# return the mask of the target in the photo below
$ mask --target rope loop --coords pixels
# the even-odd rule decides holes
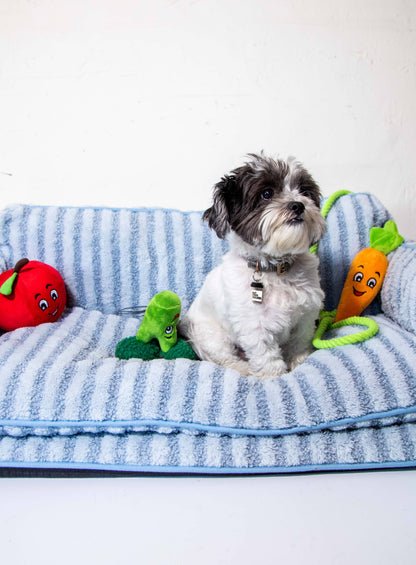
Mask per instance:
[[[328,312],[322,311],[320,315],[320,321],[313,340],[313,346],[317,349],[328,349],[338,346],[349,345],[362,342],[376,335],[379,329],[378,323],[369,318],[361,316],[356,316],[350,317],[335,323],[333,322],[336,311]],[[367,329],[344,336],[326,340],[321,338],[326,331],[343,327],[354,326],[354,325],[365,326]]]

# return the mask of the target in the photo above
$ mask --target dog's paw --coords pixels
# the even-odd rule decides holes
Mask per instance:
[[[289,363],[289,370],[291,371],[295,369],[295,368],[306,360],[312,352],[313,351],[307,351],[298,354],[291,359]]]
[[[284,360],[280,359],[278,360],[271,361],[265,364],[262,368],[252,372],[251,374],[263,380],[279,377],[288,372],[288,368]]]
[[[241,360],[242,361],[235,361],[227,364],[226,366],[235,370],[239,372],[241,375],[246,376],[251,376],[252,374],[248,363]]]

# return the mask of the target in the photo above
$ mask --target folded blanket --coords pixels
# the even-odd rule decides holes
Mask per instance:
[[[408,310],[392,305],[396,280],[404,286],[402,296],[414,296],[402,269],[416,262],[412,241],[390,255],[391,265],[381,299],[367,313],[379,323],[379,333],[367,342],[314,352],[301,366],[280,378],[262,381],[210,363],[183,359],[144,361],[138,359],[120,360],[113,357],[117,342],[136,333],[141,320],[116,314],[123,307],[146,303],[154,293],[168,288],[178,294],[187,308],[209,271],[219,260],[227,246],[202,224],[200,214],[161,210],[104,210],[18,206],[5,210],[0,218],[1,258],[6,269],[24,255],[53,265],[62,273],[73,302],[57,322],[3,334],[0,339],[0,466],[19,467],[79,468],[133,471],[216,473],[259,473],[414,466],[416,459],[416,338]],[[326,310],[335,308],[352,256],[368,243],[369,226],[383,225],[390,215],[374,197],[362,194],[342,197],[328,214],[328,231],[319,247],[322,281],[326,291]],[[338,337],[352,330],[343,327],[335,332]]]

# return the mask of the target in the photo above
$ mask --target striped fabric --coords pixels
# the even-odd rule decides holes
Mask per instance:
[[[416,335],[416,242],[408,242],[402,244],[391,257],[388,269],[381,293],[383,304],[383,308],[386,314],[399,325]]]
[[[196,437],[181,433],[171,434],[141,433],[120,435],[105,434],[62,437],[28,437],[17,439],[9,436],[0,440],[0,460],[9,467],[15,467],[133,471],[162,473],[245,474],[359,470],[366,469],[406,468],[415,466],[416,426],[404,424],[387,428],[373,428],[343,432],[324,431],[320,433],[285,436],[257,437],[253,436],[233,437],[224,435],[208,434]]]
[[[416,250],[409,241],[389,256],[390,265],[380,302],[370,310],[381,328],[377,335],[364,343],[317,351],[303,364],[281,378],[261,381],[209,363],[182,359],[171,361],[118,360],[113,356],[117,342],[136,333],[141,320],[117,314],[122,307],[145,305],[159,290],[170,289],[179,295],[186,310],[210,269],[217,263],[228,246],[202,224],[201,214],[162,210],[118,210],[18,206],[6,209],[0,217],[0,264],[5,270],[23,256],[50,263],[62,273],[72,302],[59,321],[3,334],[0,339],[0,466],[200,473],[259,473],[413,466],[416,461],[416,344],[412,273],[416,266]],[[368,245],[369,228],[383,223],[391,217],[376,198],[362,193],[340,197],[328,215],[328,231],[318,248],[327,309],[335,308],[351,259],[358,250]],[[347,334],[351,329],[342,328],[335,335]]]
[[[202,224],[200,212],[188,213],[170,210],[141,210],[43,207],[17,206],[5,210],[0,218],[0,232],[3,244],[0,248],[4,259],[10,267],[23,256],[50,264],[60,272],[72,296],[71,304],[90,310],[98,310],[104,313],[117,313],[120,309],[137,305],[147,305],[153,295],[162,290],[168,289],[180,295],[184,310],[189,306],[207,274],[220,260],[228,245],[216,237],[215,233]]]

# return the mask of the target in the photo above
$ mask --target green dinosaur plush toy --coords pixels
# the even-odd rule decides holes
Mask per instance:
[[[144,360],[150,360],[159,358],[172,359],[180,358],[197,359],[195,352],[187,342],[177,336],[177,326],[181,311],[181,303],[179,297],[173,292],[167,290],[158,293],[151,300],[146,309],[143,320],[135,337],[129,337],[120,341],[116,347],[115,356],[121,359],[140,358]]]
[[[157,339],[161,350],[165,353],[177,343],[177,325],[181,311],[181,303],[179,297],[173,292],[167,290],[158,293],[151,299],[145,312],[144,317],[136,336],[136,339],[144,343],[148,343],[153,339]]]

